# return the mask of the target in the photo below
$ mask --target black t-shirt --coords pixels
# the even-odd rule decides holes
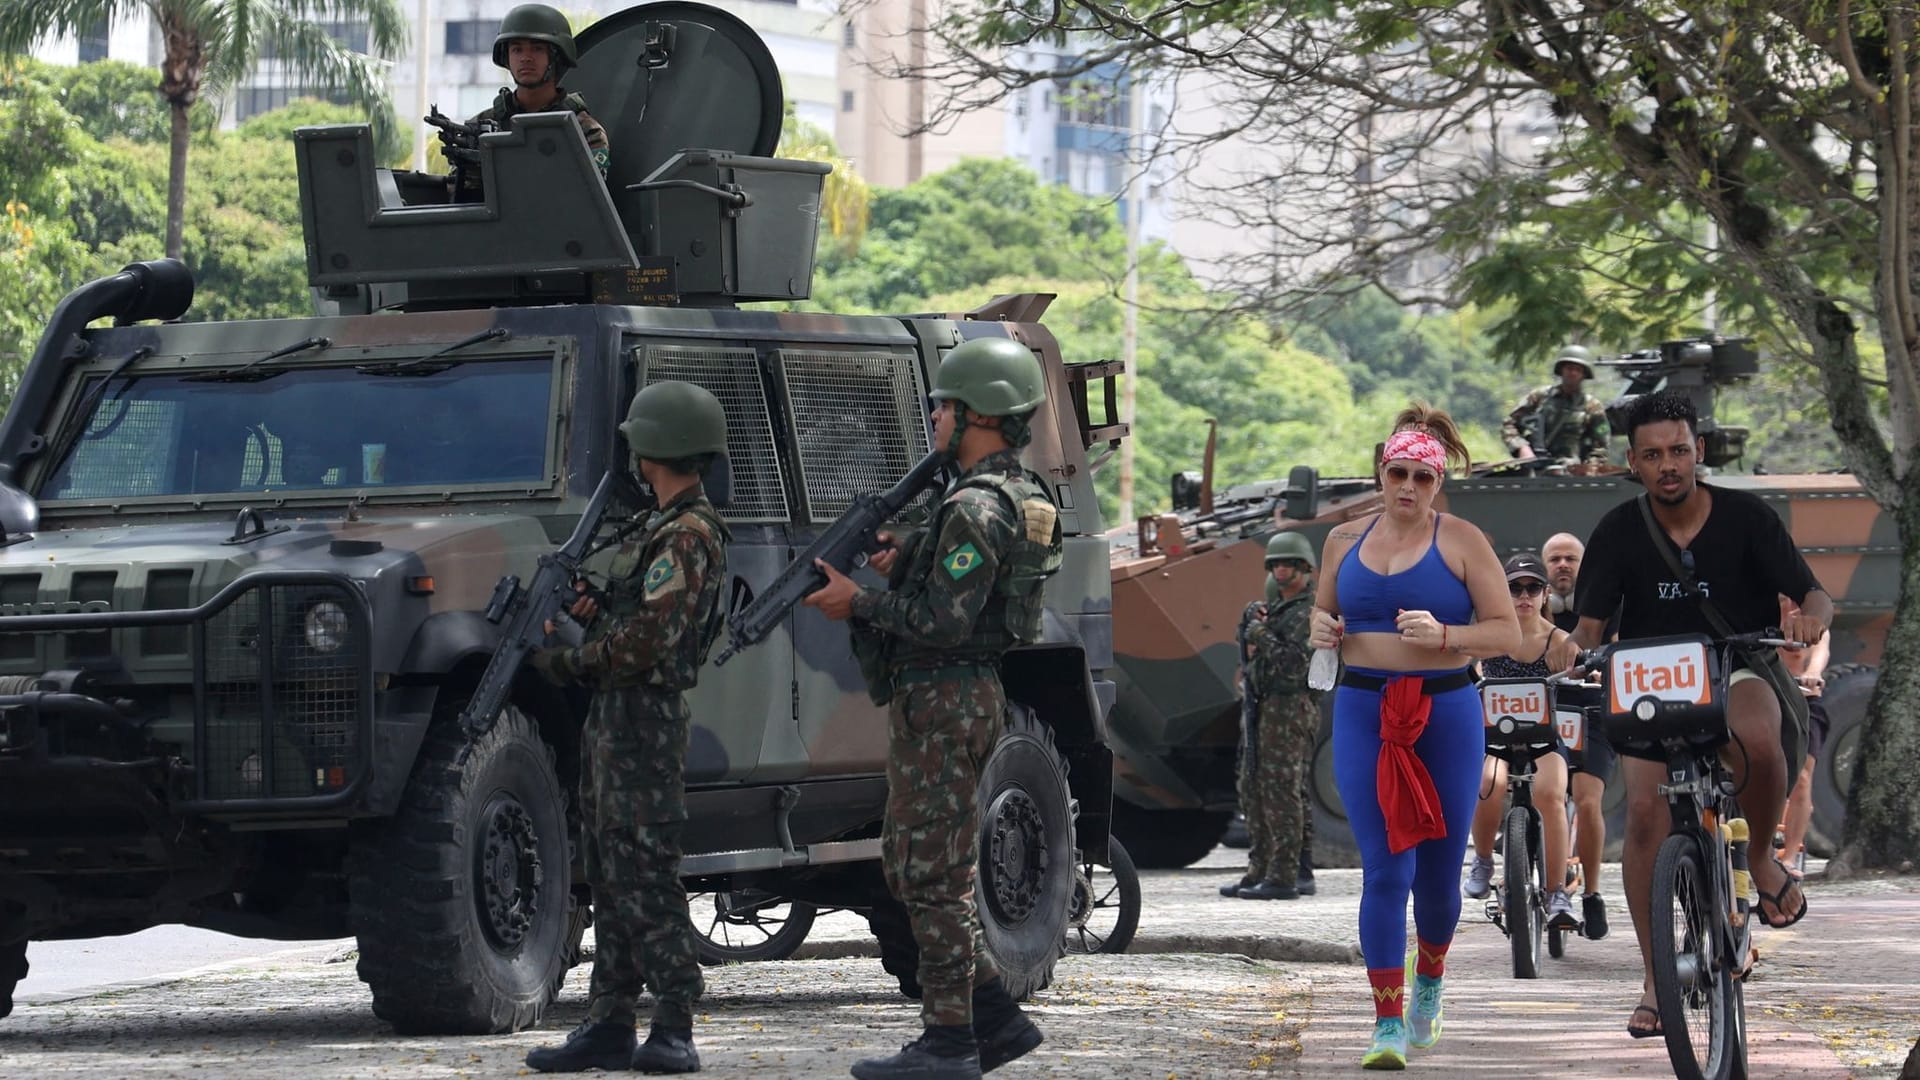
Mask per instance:
[[[1576,629],[1581,616],[1576,606],[1552,615],[1551,620],[1557,627],[1570,633]],[[1612,641],[1617,634],[1619,623],[1619,614],[1617,608],[1608,619],[1602,635],[1602,642]],[[1578,588],[1578,581],[1576,577],[1576,599]]]
[[[1713,498],[1709,516],[1690,546],[1693,577],[1737,633],[1753,632],[1779,624],[1779,593],[1799,603],[1819,585],[1777,513],[1760,498],[1747,492],[1700,484]],[[1630,639],[1692,633],[1717,636],[1695,600],[1685,593],[1650,536],[1635,498],[1609,511],[1592,531],[1576,584],[1576,608],[1583,617],[1606,619],[1618,606],[1620,637]],[[1663,532],[1662,541],[1680,558],[1682,553]]]

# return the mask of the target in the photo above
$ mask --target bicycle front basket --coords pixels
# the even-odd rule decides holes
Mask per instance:
[[[1557,740],[1554,724],[1554,697],[1552,687],[1542,679],[1536,678],[1485,679],[1480,685],[1487,751],[1510,761],[1515,757],[1534,757],[1552,750]]]
[[[1605,670],[1607,731],[1610,739],[1625,747],[1649,747],[1673,740],[1710,741],[1725,738],[1725,676],[1719,656],[1710,639],[1698,634],[1619,642],[1608,654]]]

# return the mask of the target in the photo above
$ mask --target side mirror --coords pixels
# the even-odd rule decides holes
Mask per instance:
[[[1289,473],[1288,483],[1284,491],[1284,516],[1290,519],[1303,521],[1313,519],[1318,514],[1318,471],[1313,466],[1294,466]]]

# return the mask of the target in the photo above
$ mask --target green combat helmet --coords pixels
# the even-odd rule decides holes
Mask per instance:
[[[1270,571],[1276,563],[1287,560],[1296,560],[1304,562],[1311,568],[1317,569],[1317,559],[1309,541],[1300,532],[1286,531],[1275,534],[1267,543],[1264,566]]]
[[[1046,399],[1044,378],[1038,361],[1027,347],[1009,338],[980,338],[964,342],[949,352],[937,369],[932,399],[958,401],[974,413],[985,416],[1005,416],[1022,414],[1038,408]]]
[[[1589,349],[1578,345],[1567,345],[1559,351],[1552,368],[1553,374],[1558,378],[1564,365],[1573,364],[1581,368],[1586,379],[1593,379],[1596,373],[1591,365],[1593,354]]]
[[[553,47],[556,66],[561,69],[578,66],[578,54],[570,24],[561,12],[547,5],[534,3],[516,6],[503,17],[492,50],[494,65],[504,68],[508,66],[507,51],[509,42],[517,39],[541,42]],[[561,71],[555,70],[556,80]]]
[[[720,401],[706,389],[685,381],[663,381],[649,385],[636,394],[619,429],[634,457],[659,461],[676,461],[704,454],[724,454],[727,448],[726,420]]]

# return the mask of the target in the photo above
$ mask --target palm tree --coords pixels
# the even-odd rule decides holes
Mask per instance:
[[[0,3],[0,54],[21,54],[41,39],[75,34],[144,12],[157,24],[164,46],[157,89],[171,109],[166,255],[178,259],[182,252],[190,110],[203,92],[218,93],[240,82],[264,56],[277,57],[301,85],[339,92],[377,116],[386,114],[385,62],[405,50],[408,30],[398,0],[5,0]],[[357,53],[333,34],[331,27],[362,24],[367,28],[367,54]]]
[[[780,157],[825,162],[833,166],[833,171],[825,178],[819,216],[832,242],[848,253],[856,251],[868,225],[871,193],[868,183],[855,170],[851,161],[841,155],[830,134],[817,125],[797,118],[793,104],[789,99],[776,156]]]

